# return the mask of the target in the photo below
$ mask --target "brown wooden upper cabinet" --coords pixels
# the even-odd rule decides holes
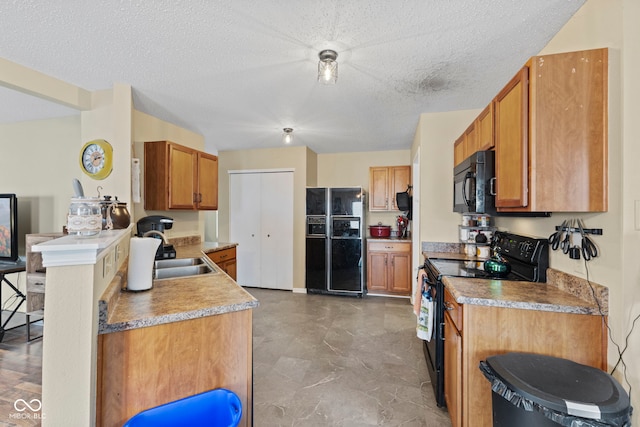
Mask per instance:
[[[503,212],[603,212],[608,210],[608,51],[607,48],[532,57],[517,75],[494,100],[495,117],[496,181],[496,206]]]
[[[607,48],[532,57],[480,114],[454,145],[454,166],[476,151],[494,149],[496,154],[496,206],[499,212],[603,212],[608,210],[608,51]],[[473,126],[475,139],[475,149],[463,140]]]
[[[459,165],[467,157],[466,153],[465,138],[465,134],[462,134],[454,143],[454,166]]]
[[[496,148],[496,207],[519,207],[528,205],[528,130],[528,81],[529,69],[526,65],[519,72],[494,99]]]
[[[476,142],[476,151],[484,151],[492,149],[495,145],[494,140],[494,105],[492,102],[480,113],[475,122],[476,126],[477,141]]]
[[[145,201],[144,206],[146,210],[216,210],[218,206],[218,160],[217,156],[206,153],[168,141],[153,141],[144,143],[144,195]]]
[[[489,121],[485,112],[489,109],[485,109],[478,118],[477,118],[469,125],[465,131],[454,143],[454,166],[456,166],[480,149],[481,144],[487,144],[487,142],[482,139],[480,132],[484,131],[486,134],[488,126],[486,122],[491,121],[491,129],[488,131],[492,131],[493,116],[491,115]],[[493,146],[493,136],[491,133],[491,146]]]
[[[411,184],[411,166],[392,166],[370,167],[369,206],[369,211],[391,211],[398,210],[396,203],[396,193],[406,191]]]

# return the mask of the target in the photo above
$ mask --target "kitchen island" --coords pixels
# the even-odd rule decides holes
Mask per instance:
[[[510,352],[524,352],[542,354],[563,358],[601,369],[606,369],[608,290],[604,287],[553,269],[548,268],[546,283],[443,276],[445,313],[443,322],[444,336],[444,387],[445,397],[453,426],[478,427],[492,427],[491,385],[479,369],[479,362],[490,356]],[[425,253],[425,257],[434,258],[454,257],[458,259],[467,259],[464,254],[447,254]]]
[[[128,418],[145,409],[205,391],[222,387],[234,391],[240,398],[243,409],[242,426],[250,426],[252,421],[252,310],[259,302],[243,289],[221,269],[214,265],[216,272],[209,274],[173,279],[155,280],[153,288],[142,292],[129,292],[121,290],[126,286],[126,262],[107,288],[99,302],[98,379],[97,420],[101,426],[121,426]],[[177,258],[204,257],[211,251],[226,249],[225,245],[216,246],[195,244],[177,247]]]

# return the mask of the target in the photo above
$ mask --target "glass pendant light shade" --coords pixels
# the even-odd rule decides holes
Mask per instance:
[[[331,50],[324,50],[319,53],[318,74],[318,82],[325,84],[334,84],[337,82],[338,72],[338,64],[336,60],[338,55],[335,51]]]
[[[284,128],[283,131],[283,142],[286,144],[291,144],[293,140],[293,133],[292,135],[293,129],[291,128]]]

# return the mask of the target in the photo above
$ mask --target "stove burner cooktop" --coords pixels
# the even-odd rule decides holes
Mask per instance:
[[[496,252],[506,259],[511,265],[511,271],[507,276],[502,278],[495,277],[483,270],[483,262],[454,259],[429,259],[429,263],[435,268],[440,276],[447,276],[500,279],[541,282],[546,282],[546,270],[548,266],[548,243],[547,239],[531,237],[496,231],[491,243],[491,252]]]
[[[485,261],[470,261],[458,260],[436,259],[430,259],[429,262],[437,269],[441,276],[465,277],[472,278],[494,279],[501,280],[526,280],[511,272],[505,277],[496,277],[492,276],[482,268]]]

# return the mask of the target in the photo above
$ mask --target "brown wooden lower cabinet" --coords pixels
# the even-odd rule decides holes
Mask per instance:
[[[213,252],[207,253],[207,256],[232,278],[233,280],[237,280],[237,270],[236,249],[235,245],[234,247],[223,249]]]
[[[407,241],[403,242],[397,241],[371,241],[367,243],[367,292],[374,293],[408,296],[411,291],[411,243]]]
[[[99,335],[98,340],[98,367],[97,426],[120,427],[132,416],[146,409],[209,390],[224,387],[236,393],[241,400],[243,413],[240,426],[252,426],[252,310],[234,312],[136,329]]]
[[[445,287],[445,300],[447,311],[445,318],[445,395],[453,427],[493,427],[492,412],[491,385],[479,369],[479,362],[490,356],[512,352],[524,352],[542,354],[563,358],[605,370],[607,365],[606,355],[607,333],[602,316],[495,307],[457,303]]]

